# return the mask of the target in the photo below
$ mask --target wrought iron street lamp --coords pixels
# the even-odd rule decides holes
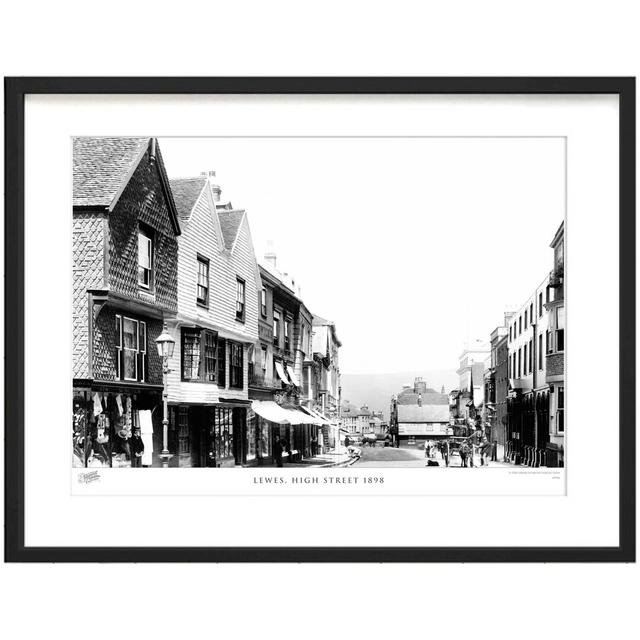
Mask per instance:
[[[163,448],[160,456],[163,467],[168,467],[169,461],[172,456],[169,452],[168,447],[168,374],[169,370],[168,365],[169,360],[173,355],[175,344],[175,340],[168,331],[166,321],[163,326],[163,330],[160,336],[156,339],[156,343],[159,355],[162,359],[163,365],[163,418],[162,422],[163,426]]]

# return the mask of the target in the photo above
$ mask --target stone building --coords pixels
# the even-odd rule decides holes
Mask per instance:
[[[148,466],[161,464],[158,455],[162,447],[162,361],[157,351],[155,341],[162,331],[163,321],[176,316],[179,219],[158,143],[155,138],[101,138],[79,137],[73,139],[73,426],[74,464],[80,466]],[[132,433],[140,430],[144,444],[144,454],[140,460],[132,452]]]
[[[484,381],[485,363],[491,352],[490,344],[480,339],[476,339],[465,344],[459,359],[459,366],[456,373],[460,376],[458,389],[452,390],[449,395],[451,419],[455,427],[454,432],[458,435],[467,435],[475,426],[476,419],[480,416],[481,405],[484,401]]]

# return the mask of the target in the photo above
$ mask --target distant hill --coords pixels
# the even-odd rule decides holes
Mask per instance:
[[[439,392],[444,384],[446,393],[457,387],[459,380],[458,375],[453,370],[436,370],[394,373],[356,374],[341,374],[341,380],[343,401],[347,401],[359,407],[366,403],[371,409],[384,411],[385,420],[389,418],[389,410],[391,397],[402,389],[403,384],[413,384],[415,377],[422,377],[428,387],[432,388]]]

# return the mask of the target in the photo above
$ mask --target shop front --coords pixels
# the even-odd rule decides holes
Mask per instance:
[[[91,382],[84,386],[75,386],[73,390],[72,423],[73,467],[141,467],[162,466],[159,454],[162,449],[162,387],[125,385]]]
[[[247,439],[251,441],[251,449],[255,452],[255,456],[251,458],[247,457],[246,465],[270,465],[275,463],[273,451],[275,443],[280,443],[284,451],[283,457],[292,461],[313,457],[318,451],[317,444],[321,422],[315,417],[304,411],[300,407],[289,405],[280,405],[273,401],[253,400],[251,408],[248,412],[247,423]]]
[[[212,405],[193,405],[183,404],[169,406],[169,449],[177,452],[175,466],[184,467],[230,467],[243,464],[248,453],[243,441],[247,411],[246,405],[230,406],[226,403],[219,403]]]

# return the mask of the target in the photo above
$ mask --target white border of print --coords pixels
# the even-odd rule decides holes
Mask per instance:
[[[618,328],[618,249],[618,111],[616,96],[328,96],[128,96],[27,96],[25,108],[25,262],[26,336],[38,335],[47,308],[47,329],[60,340],[48,346],[47,360],[61,365],[60,375],[43,377],[42,343],[28,338],[25,351],[25,545],[59,546],[251,546],[347,546],[354,545],[413,546],[609,546],[618,544],[618,461],[611,455],[601,469],[594,469],[593,444],[602,440],[608,422],[618,423],[617,395],[612,393],[600,420],[589,403],[580,400],[595,388],[594,371],[605,374],[608,388],[618,389],[618,356],[615,350],[595,349],[592,323],[594,299],[607,294],[607,342],[617,344]],[[81,498],[70,493],[68,420],[70,396],[70,350],[68,314],[51,312],[71,307],[60,302],[61,292],[55,283],[69,282],[70,233],[68,224],[70,207],[70,135],[105,135],[505,135],[566,136],[568,143],[568,213],[572,318],[585,318],[584,324],[574,320],[567,338],[569,387],[567,391],[570,442],[567,495],[559,497],[410,497],[415,475],[406,469],[385,469],[385,478],[403,474],[392,484],[394,496],[316,497],[247,496],[234,498],[195,495],[193,487],[180,495]],[[172,472],[172,481],[195,483],[203,470]],[[618,450],[617,432],[606,432],[607,450]],[[51,260],[51,247],[67,259]],[[504,488],[504,481],[494,471],[490,477]],[[546,483],[548,477],[537,473],[533,482]],[[86,487],[104,486],[99,481]]]

